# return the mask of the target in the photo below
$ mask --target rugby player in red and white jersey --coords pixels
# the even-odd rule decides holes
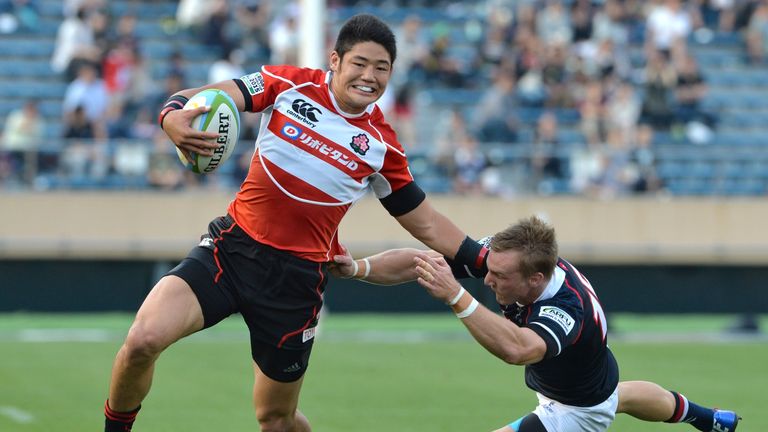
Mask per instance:
[[[371,190],[391,215],[419,241],[473,270],[483,267],[486,250],[432,207],[411,175],[403,148],[375,102],[384,94],[396,55],[395,37],[389,27],[373,15],[352,16],[340,30],[327,71],[285,66],[268,66],[242,78],[178,92],[169,99],[159,117],[160,124],[179,150],[211,155],[217,134],[197,131],[190,126],[191,120],[206,109],[181,110],[188,98],[208,87],[227,91],[240,111],[264,113],[248,175],[224,216],[213,219],[201,241],[181,263],[157,283],[140,308],[125,341],[115,359],[105,411],[105,431],[129,431],[150,388],[156,359],[164,349],[184,336],[214,325],[231,314],[240,312],[249,328],[255,377],[254,404],[261,431],[310,431],[309,421],[297,410],[299,393],[313,342],[330,260],[342,252],[338,230],[340,221],[354,203]]]
[[[435,252],[407,248],[389,250],[361,260],[353,260],[348,254],[334,257],[338,265],[331,270],[339,277],[353,277],[374,283],[389,285],[415,280],[431,295],[449,305],[474,338],[489,352],[508,363],[525,366],[525,384],[536,392],[539,402],[534,411],[500,428],[494,432],[603,432],[609,428],[617,413],[625,413],[642,420],[654,422],[687,423],[702,432],[734,432],[741,418],[733,411],[707,408],[690,401],[684,396],[647,381],[619,381],[619,367],[607,343],[607,319],[596,292],[589,281],[569,262],[559,257],[554,227],[534,216],[524,219],[495,235],[479,241],[491,250],[487,257],[487,268],[472,272],[450,259],[445,259]],[[484,282],[494,293],[503,316],[483,306],[461,286],[457,279],[484,277]]]

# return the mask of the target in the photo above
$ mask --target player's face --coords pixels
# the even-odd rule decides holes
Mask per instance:
[[[375,102],[381,97],[385,90],[392,73],[392,66],[389,54],[383,46],[374,42],[362,42],[355,45],[341,57],[336,51],[332,52],[330,59],[330,68],[334,72],[331,84],[331,90],[340,108],[345,112],[352,114],[362,113],[369,105]]]
[[[530,298],[536,291],[535,287],[529,277],[525,277],[520,270],[520,258],[521,252],[512,250],[500,252],[490,251],[487,261],[488,272],[483,282],[489,286],[496,296],[496,299],[499,304],[508,305],[518,302],[522,304],[528,304],[536,300]]]

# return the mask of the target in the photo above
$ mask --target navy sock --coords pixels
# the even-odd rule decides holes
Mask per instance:
[[[712,430],[714,418],[714,410],[709,408],[703,407],[690,401],[684,396],[676,392],[672,391],[675,401],[675,407],[673,416],[665,422],[672,423],[678,423],[682,422],[691,424],[692,426],[701,431],[708,432]]]
[[[126,432],[131,431],[134,422],[139,410],[140,410],[141,406],[129,412],[121,412],[113,411],[109,406],[108,400],[107,400],[104,407],[105,421],[105,432]]]

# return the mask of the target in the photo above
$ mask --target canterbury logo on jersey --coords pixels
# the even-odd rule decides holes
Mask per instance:
[[[303,99],[296,99],[292,102],[291,109],[288,110],[288,114],[303,123],[313,128],[317,125],[313,124],[319,121],[318,116],[322,116],[322,111],[318,108]]]

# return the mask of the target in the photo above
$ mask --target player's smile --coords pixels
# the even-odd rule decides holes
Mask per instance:
[[[331,84],[331,90],[340,108],[345,112],[355,114],[361,113],[371,104],[377,101],[383,93],[391,75],[392,68],[389,54],[383,46],[373,42],[363,42],[355,45],[341,58],[335,51],[331,55],[331,69],[334,73]]]

